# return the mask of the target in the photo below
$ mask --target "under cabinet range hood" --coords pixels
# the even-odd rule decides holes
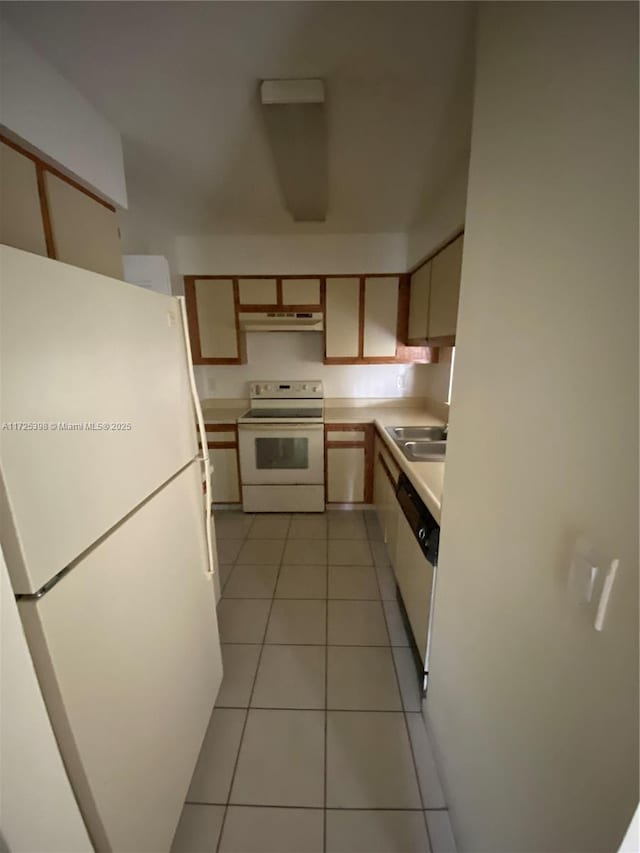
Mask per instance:
[[[239,327],[246,332],[271,332],[296,331],[319,332],[323,331],[323,314],[319,312],[239,312]]]

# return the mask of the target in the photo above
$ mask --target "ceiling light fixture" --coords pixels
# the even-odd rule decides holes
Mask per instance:
[[[324,80],[319,79],[283,79],[261,81],[260,95],[269,140],[286,206],[295,221],[325,221],[327,213],[328,192],[327,139]]]

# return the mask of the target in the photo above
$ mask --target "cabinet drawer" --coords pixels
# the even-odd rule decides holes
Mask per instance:
[[[327,430],[327,441],[330,443],[352,443],[356,442],[365,444],[366,436],[366,431],[362,428],[351,430]]]

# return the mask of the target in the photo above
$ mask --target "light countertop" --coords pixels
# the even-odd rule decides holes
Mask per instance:
[[[384,428],[392,426],[442,425],[444,421],[434,415],[425,407],[396,407],[384,405],[368,407],[325,407],[325,423],[374,423],[383,442],[398,467],[408,476],[416,490],[438,523],[440,523],[445,467],[445,462],[409,462]]]

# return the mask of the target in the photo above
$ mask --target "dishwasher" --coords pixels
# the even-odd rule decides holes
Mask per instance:
[[[405,474],[401,474],[397,485],[396,496],[402,512],[398,514],[398,526],[394,570],[396,580],[398,601],[409,635],[422,691],[426,694],[429,666],[429,656],[439,541],[439,526]]]

